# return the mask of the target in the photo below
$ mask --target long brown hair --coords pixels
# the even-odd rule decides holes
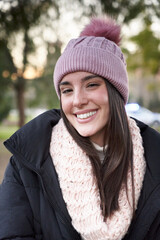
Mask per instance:
[[[105,128],[104,141],[104,147],[107,141],[107,149],[105,152],[105,157],[103,163],[101,163],[96,150],[89,138],[89,137],[82,137],[70,123],[66,117],[61,106],[61,111],[62,117],[67,128],[73,138],[76,142],[83,150],[88,155],[92,165],[94,175],[96,179],[97,185],[99,189],[101,201],[101,205],[102,213],[105,219],[113,214],[113,212],[119,209],[119,204],[118,200],[122,184],[127,188],[127,177],[129,168],[131,168],[132,180],[133,212],[134,214],[134,192],[133,169],[133,149],[131,136],[129,128],[127,116],[125,111],[124,102],[123,98],[113,85],[109,83],[106,79],[104,79],[107,88],[109,101],[109,118]]]

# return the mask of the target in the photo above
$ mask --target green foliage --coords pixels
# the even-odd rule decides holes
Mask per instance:
[[[134,53],[129,55],[127,60],[128,64],[128,69],[133,70],[138,69],[136,68],[142,69],[147,74],[155,74],[159,71],[160,65],[159,58],[160,60],[160,48],[159,50],[160,43],[160,39],[156,37],[151,29],[151,24],[146,23],[144,30],[142,31],[137,35],[130,38],[130,40],[136,44],[137,49]]]

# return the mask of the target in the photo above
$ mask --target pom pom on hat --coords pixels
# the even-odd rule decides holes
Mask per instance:
[[[112,19],[111,18],[107,18],[101,19],[103,18],[98,18],[94,17],[96,18],[92,18],[90,23],[87,25],[86,26],[82,32],[80,33],[80,37],[83,36],[88,36],[103,37],[109,40],[115,42],[119,47],[121,39],[120,35],[121,29],[119,25]]]
[[[82,71],[89,72],[95,74],[104,78],[112,84],[119,92],[123,98],[125,103],[127,103],[128,97],[128,79],[125,60],[122,52],[119,46],[121,38],[120,37],[120,27],[113,19],[109,18],[99,19],[101,18],[93,18],[90,23],[86,26],[77,39],[72,39],[67,45],[63,53],[58,60],[55,67],[54,74],[54,83],[57,94],[60,98],[59,84],[63,77],[68,74],[74,72]]]

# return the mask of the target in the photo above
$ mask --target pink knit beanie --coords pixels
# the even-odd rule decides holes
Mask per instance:
[[[126,69],[126,65],[123,54],[120,49],[118,45],[120,42],[120,26],[115,23],[113,19],[107,18],[105,19],[93,18],[90,23],[86,26],[77,39],[70,40],[63,53],[58,60],[55,67],[54,72],[54,83],[57,94],[59,97],[59,84],[62,79],[66,74],[78,71],[83,71],[92,73],[98,75],[107,79],[120,93],[123,98],[125,103],[127,103],[128,97],[128,78]]]

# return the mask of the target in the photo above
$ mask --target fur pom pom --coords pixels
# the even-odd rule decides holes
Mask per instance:
[[[105,37],[105,38],[114,42],[118,45],[120,45],[121,38],[120,35],[121,30],[120,27],[113,19],[109,18],[98,18],[94,17],[96,18],[92,18],[91,22],[87,25],[86,26],[82,32],[81,32],[80,36],[90,36],[101,37]]]

